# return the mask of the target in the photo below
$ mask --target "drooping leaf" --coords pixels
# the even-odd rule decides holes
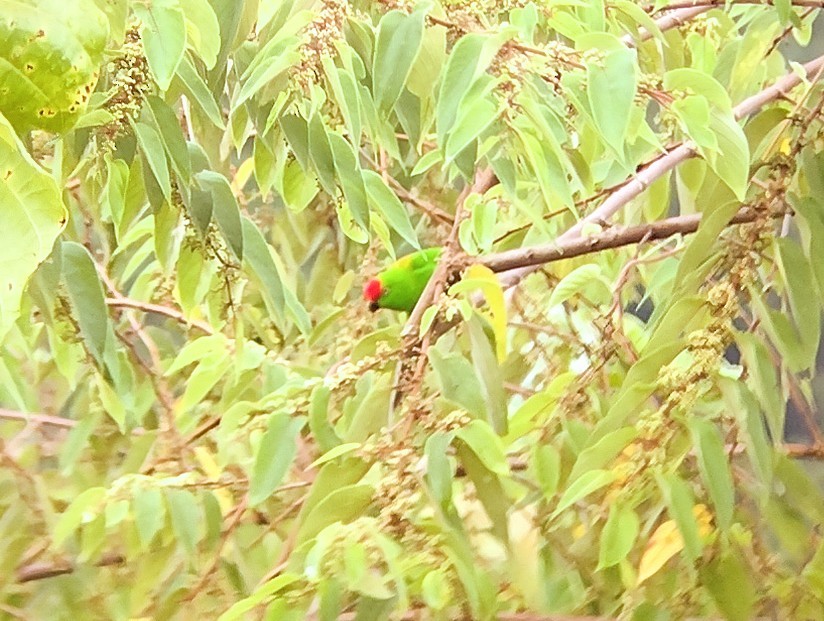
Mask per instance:
[[[735,491],[729,462],[720,433],[712,423],[699,418],[692,418],[689,424],[693,437],[700,471],[715,506],[717,522],[721,529],[728,529],[732,522],[735,500]]]
[[[630,507],[614,504],[610,508],[609,515],[603,529],[600,543],[598,568],[602,569],[613,566],[625,559],[632,548],[639,533],[640,523],[637,513]]]
[[[39,167],[29,155],[6,120],[0,115],[0,178],[4,179],[0,187],[0,221],[6,239],[0,249],[0,343],[4,339],[8,330],[19,315],[20,300],[26,283],[39,264],[51,253],[55,240],[65,226],[67,215],[58,187],[53,178]]]
[[[378,25],[372,72],[374,101],[379,110],[390,110],[400,96],[421,46],[424,29],[424,11],[417,10],[409,14],[394,9],[383,15]]]
[[[631,48],[622,47],[603,52],[603,57],[587,64],[587,95],[595,123],[605,140],[615,151],[619,157],[623,158],[625,138],[627,133],[633,101],[636,93],[636,62],[635,53]]]
[[[169,86],[185,51],[186,43],[186,32],[184,15],[179,0],[153,0],[149,3],[135,3],[133,9],[142,22],[141,34],[149,66],[161,90],[165,91]]]
[[[288,469],[291,465],[297,451],[296,437],[306,421],[302,418],[291,418],[285,414],[275,414],[270,417],[267,429],[260,442],[255,458],[254,466],[250,479],[249,503],[253,508],[268,498],[280,484]]]
[[[244,254],[244,238],[240,212],[236,197],[227,179],[222,175],[213,171],[206,170],[198,172],[195,176],[202,190],[211,192],[213,211],[213,217],[228,245],[238,259],[243,259]]]

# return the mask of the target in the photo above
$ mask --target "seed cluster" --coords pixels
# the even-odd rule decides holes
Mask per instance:
[[[127,30],[119,55],[108,64],[107,70],[113,94],[107,102],[105,107],[114,117],[112,121],[100,128],[99,132],[104,150],[111,151],[117,138],[131,132],[131,123],[137,120],[147,97],[151,92],[153,87],[140,33],[139,26],[135,24]]]

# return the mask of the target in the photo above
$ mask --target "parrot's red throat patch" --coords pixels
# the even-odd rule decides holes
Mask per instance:
[[[377,279],[371,279],[364,284],[363,291],[363,295],[364,299],[374,303],[383,295],[384,291],[381,282]]]

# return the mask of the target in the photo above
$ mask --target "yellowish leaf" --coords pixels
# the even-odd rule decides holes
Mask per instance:
[[[486,299],[491,317],[491,323],[496,343],[496,352],[499,362],[503,362],[506,356],[507,345],[506,340],[507,312],[503,290],[494,272],[487,267],[479,264],[473,264],[466,269],[462,281],[453,286],[449,292],[453,294],[480,289]]]
[[[693,513],[697,523],[700,536],[705,539],[713,532],[712,523],[712,515],[704,504],[698,504],[693,507]]]
[[[236,173],[231,183],[231,187],[234,193],[237,194],[241,193],[243,188],[250,178],[254,170],[254,159],[250,157],[241,163],[241,164],[237,169]]]
[[[640,561],[637,580],[639,584],[659,571],[667,561],[682,550],[684,546],[682,535],[673,520],[666,520],[652,534]],[[698,525],[699,533],[705,541],[713,531],[712,524],[712,514],[704,504],[698,504],[693,507],[692,511]]]
[[[684,546],[683,539],[674,520],[666,520],[652,534],[640,561],[638,572],[637,583],[641,583],[659,571],[671,558],[682,550]]]

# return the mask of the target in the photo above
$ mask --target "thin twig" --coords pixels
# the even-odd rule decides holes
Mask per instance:
[[[777,48],[782,41],[795,29],[795,25],[790,24],[777,36],[773,40],[770,46],[763,56],[764,59],[768,58]],[[799,21],[802,21],[815,12],[816,8],[811,7],[804,11],[799,17]]]
[[[31,423],[47,425],[71,429],[77,425],[77,420],[43,414],[29,413],[0,408],[0,419],[20,421]]]
[[[58,561],[56,562],[38,562],[18,568],[17,573],[17,583],[23,583],[30,582],[72,573],[75,569],[76,565],[68,561]],[[122,554],[111,553],[103,555],[96,565],[100,567],[123,564],[126,561]]]
[[[708,6],[702,6],[700,7],[692,7],[671,11],[656,19],[655,23],[661,32],[684,25],[687,21],[713,8]],[[646,28],[640,27],[637,38],[629,34],[622,37],[622,42],[629,47],[634,47],[639,43],[652,38],[655,35]]]
[[[183,313],[175,309],[160,305],[131,299],[123,296],[106,298],[106,304],[111,307],[130,308],[148,313],[165,316],[174,320],[184,325],[194,327],[208,335],[212,335],[216,332],[209,324],[195,319],[191,320],[187,318]]]

